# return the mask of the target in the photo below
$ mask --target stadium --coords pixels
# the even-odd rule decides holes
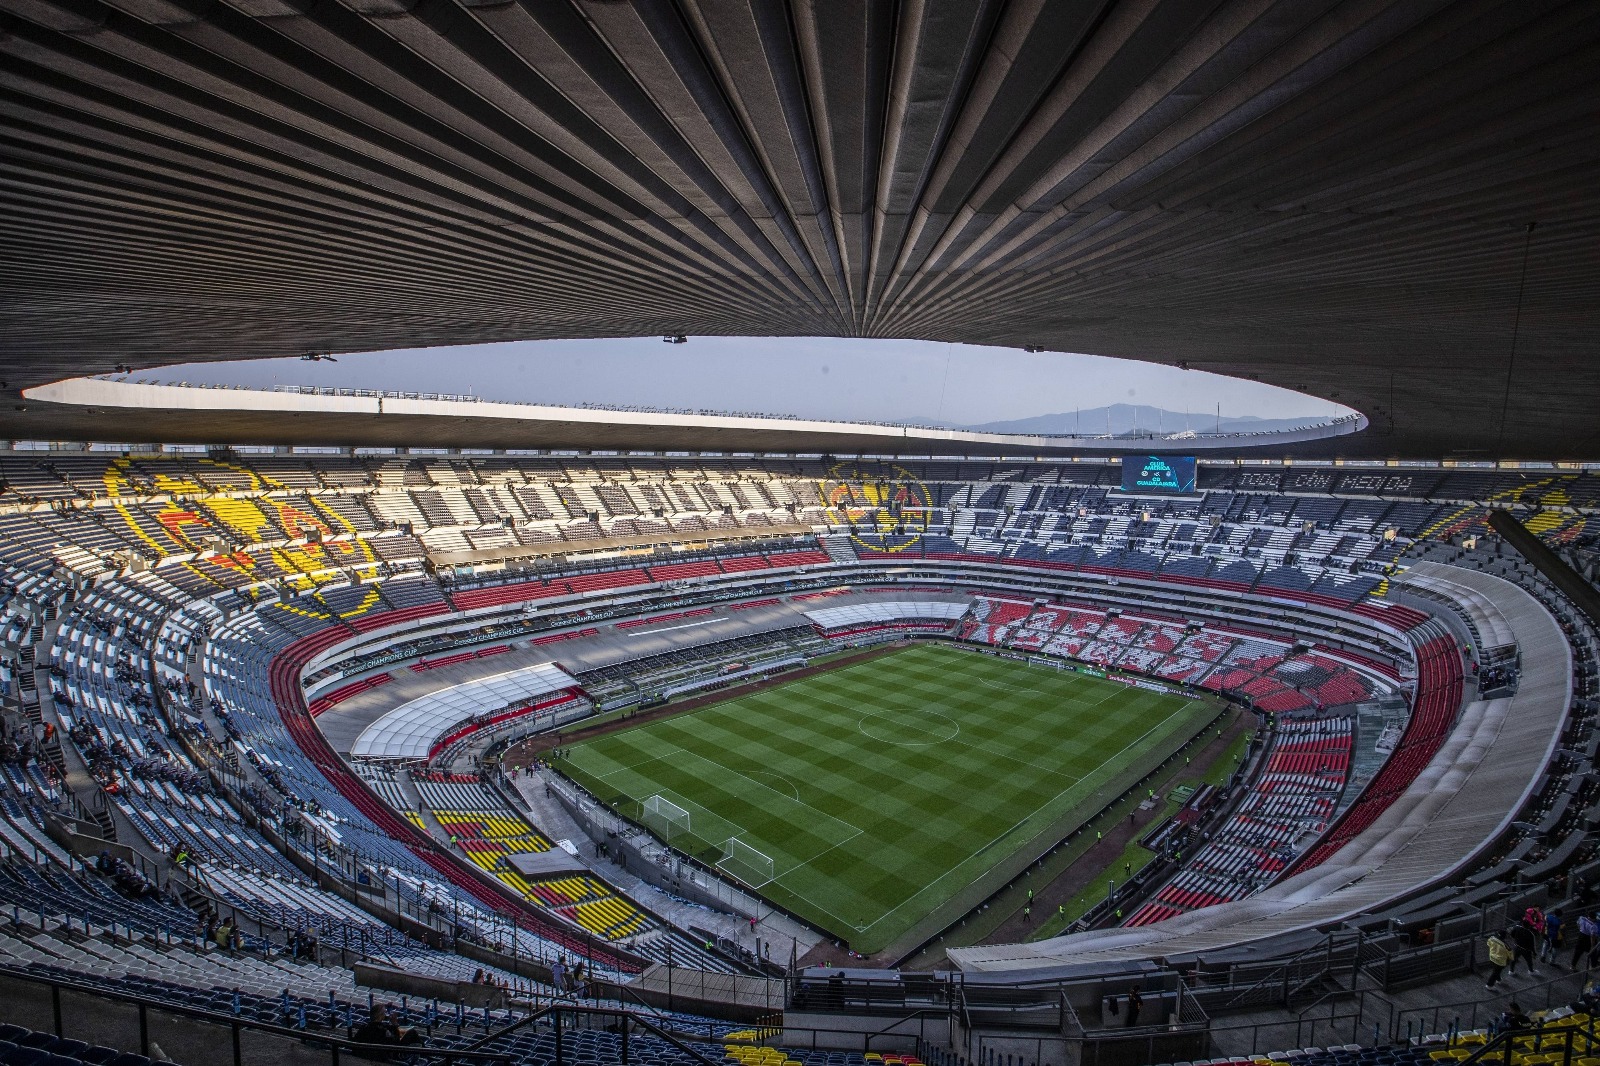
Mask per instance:
[[[0,1],[0,198],[0,1066],[392,1062],[684,1066],[1389,1066],[1599,1064],[1599,878],[1600,337],[1600,9],[1565,3],[709,3],[693,0]],[[1114,357],[1274,385],[1337,406],[1329,417],[1281,428],[1039,432],[647,405],[554,405],[380,387],[214,387],[163,380],[160,368],[493,342],[656,337],[666,367],[697,337],[899,339]],[[865,365],[842,365],[834,387],[864,389]]]

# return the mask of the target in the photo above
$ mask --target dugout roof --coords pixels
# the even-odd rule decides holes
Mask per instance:
[[[355,758],[378,760],[427,760],[433,744],[450,730],[477,717],[577,686],[577,681],[555,664],[547,662],[453,685],[410,700],[373,721],[359,734],[349,752]]]

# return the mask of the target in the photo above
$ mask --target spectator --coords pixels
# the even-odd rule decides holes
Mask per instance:
[[[1541,938],[1536,933],[1526,918],[1510,929],[1511,943],[1513,953],[1508,972],[1515,974],[1518,962],[1525,963],[1529,976],[1537,976],[1537,971],[1534,964]]]
[[[1496,1027],[1497,1032],[1504,1032],[1510,1030],[1527,1028],[1533,1023],[1517,1002],[1513,999],[1498,1020]]]
[[[1560,945],[1563,926],[1563,920],[1558,909],[1551,909],[1545,916],[1545,931],[1543,949],[1540,957],[1541,961],[1548,962],[1554,965],[1556,961],[1556,953]]]
[[[399,1028],[389,1021],[386,1005],[379,1003],[373,1006],[366,1022],[355,1030],[352,1038],[358,1042],[377,1044],[398,1044],[400,1040]]]
[[[1578,951],[1586,951],[1585,968],[1594,968],[1600,961],[1600,912],[1591,912],[1580,916],[1578,924],[1580,935],[1575,946],[1573,960],[1573,968],[1576,968]]]
[[[1511,947],[1506,943],[1504,931],[1490,934],[1487,938],[1486,943],[1491,969],[1485,988],[1491,990],[1497,985],[1507,967],[1513,960],[1514,956]]]
[[[309,931],[295,931],[290,937],[288,944],[293,959],[316,962],[318,943],[316,937]]]

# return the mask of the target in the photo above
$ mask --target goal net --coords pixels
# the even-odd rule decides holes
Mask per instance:
[[[663,840],[670,843],[676,838],[688,835],[691,831],[691,818],[689,812],[659,794],[654,794],[643,803],[642,813],[645,824]]]
[[[730,837],[723,844],[721,859],[717,863],[718,868],[753,888],[760,888],[774,879],[774,862],[769,856],[749,845],[737,837]]]

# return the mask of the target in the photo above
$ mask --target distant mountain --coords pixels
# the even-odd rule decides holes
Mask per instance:
[[[1198,434],[1219,432],[1219,423],[1215,413],[1182,413],[1146,405],[1115,404],[1070,412],[1052,413],[1020,419],[990,422],[961,428],[987,432],[1029,434],[1074,435],[1178,434],[1190,429]],[[1287,430],[1325,421],[1324,417],[1315,416],[1289,419],[1268,419],[1251,416],[1226,416],[1220,420],[1220,432],[1261,432]]]

